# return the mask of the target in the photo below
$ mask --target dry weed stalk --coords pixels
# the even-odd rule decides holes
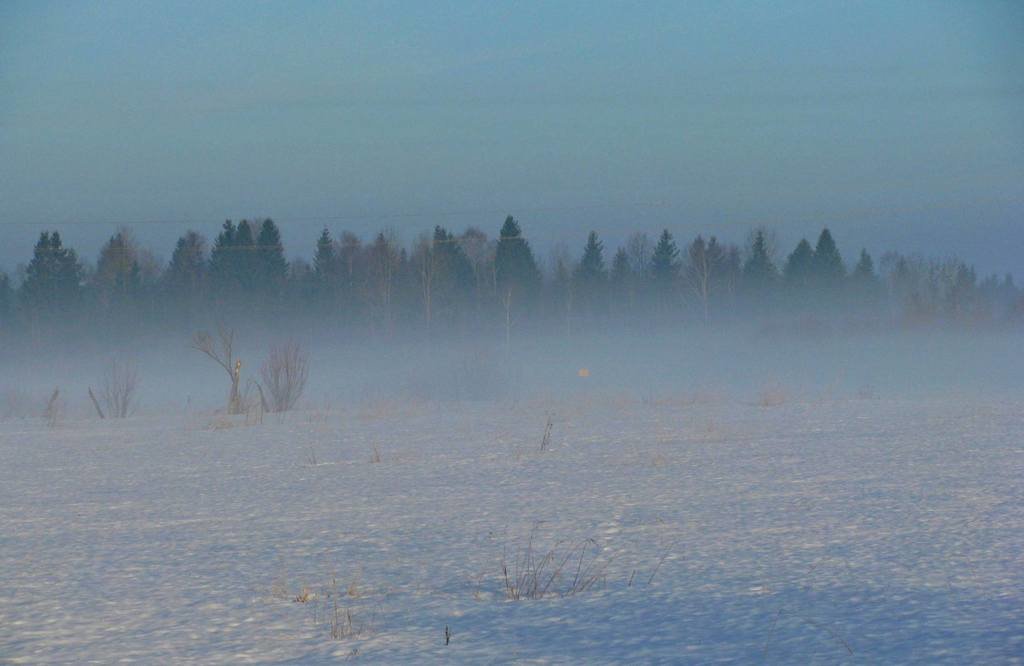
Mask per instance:
[[[59,421],[61,409],[60,400],[60,393],[59,388],[55,388],[50,397],[44,410],[43,416],[50,428],[55,427]]]
[[[544,431],[539,450],[543,452],[549,447],[551,438],[551,433],[553,426],[553,418],[551,414],[548,414]]]

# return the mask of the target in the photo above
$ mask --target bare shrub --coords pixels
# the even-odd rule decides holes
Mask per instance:
[[[299,344],[293,341],[279,345],[272,346],[267,359],[261,368],[260,374],[269,394],[269,410],[275,412],[288,411],[292,409],[302,394],[308,379],[308,357]]]
[[[502,574],[506,598],[510,600],[539,599],[554,595],[565,597],[581,593],[593,587],[598,581],[603,580],[608,561],[601,562],[599,545],[592,538],[576,542],[559,541],[549,548],[537,549],[535,545],[536,526],[531,532],[526,546],[517,548],[510,563],[504,554],[502,560]]]
[[[216,362],[228,374],[231,381],[231,386],[228,403],[228,414],[234,415],[244,413],[244,408],[239,388],[242,361],[235,358],[233,352],[234,330],[218,325],[218,336],[215,340],[210,334],[204,331],[198,332],[193,336],[192,347],[201,352]]]
[[[125,418],[135,409],[135,396],[138,383],[138,375],[137,364],[132,360],[122,360],[113,358],[104,373],[101,384],[101,397],[107,408],[107,413],[112,418]]]

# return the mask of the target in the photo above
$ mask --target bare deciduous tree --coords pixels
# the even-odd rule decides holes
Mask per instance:
[[[270,411],[279,412],[291,410],[301,396],[308,378],[308,357],[297,342],[292,341],[279,345],[272,346],[267,359],[261,368],[261,378],[270,395]]]
[[[233,354],[233,346],[234,330],[219,326],[216,341],[209,333],[201,331],[195,334],[192,344],[193,348],[203,353],[213,360],[225,370],[231,379],[231,388],[228,403],[228,413],[233,415],[243,413],[243,407],[239,389],[241,366],[241,360],[235,358]]]
[[[134,407],[136,389],[138,384],[138,372],[136,363],[131,360],[121,360],[114,357],[105,371],[101,386],[101,396],[107,407],[107,411],[111,418],[125,418],[133,411]]]

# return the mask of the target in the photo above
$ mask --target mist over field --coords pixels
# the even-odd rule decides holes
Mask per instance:
[[[309,358],[309,383],[298,405],[305,409],[327,409],[377,401],[437,402],[439,411],[452,402],[528,401],[542,397],[612,397],[626,401],[711,399],[755,403],[763,391],[778,389],[792,400],[977,395],[1019,399],[1024,386],[1020,348],[1024,339],[1020,330],[846,332],[796,325],[786,330],[736,326],[709,330],[699,326],[674,332],[647,333],[628,331],[582,334],[569,339],[556,334],[527,334],[508,350],[499,334],[493,340],[397,341],[306,331],[299,335],[274,334],[249,328],[237,332],[237,357],[243,361],[242,377],[256,381],[271,345],[299,339]],[[4,390],[12,401],[27,401],[22,408],[8,407],[17,416],[39,416],[53,388],[61,388],[71,414],[83,419],[95,414],[85,391],[100,384],[112,359],[130,359],[138,366],[137,414],[171,414],[188,408],[212,413],[225,408],[230,383],[220,368],[191,347],[192,336],[183,332],[175,336],[153,336],[112,346],[89,340],[68,348],[5,355]]]

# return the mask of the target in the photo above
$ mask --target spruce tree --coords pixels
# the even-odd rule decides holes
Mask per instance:
[[[778,271],[773,261],[772,261],[767,237],[763,229],[759,229],[754,232],[750,247],[749,255],[743,265],[742,274],[743,283],[747,292],[756,296],[762,296],[773,287],[778,277]]]
[[[522,237],[520,226],[512,216],[508,216],[501,228],[495,251],[494,265],[496,286],[499,299],[503,302],[508,298],[517,308],[521,307],[530,308],[536,302],[541,283],[540,273],[528,241]]]
[[[253,225],[248,220],[242,219],[237,227],[233,246],[231,252],[233,256],[232,261],[235,282],[243,294],[251,294],[260,283],[262,261],[256,247],[256,235],[253,230]]]
[[[624,287],[628,282],[631,276],[632,271],[628,255],[625,249],[620,246],[613,257],[609,279],[611,284],[620,287]]]
[[[862,249],[857,263],[850,277],[850,286],[853,298],[862,306],[874,305],[881,298],[881,284],[878,276],[875,271],[873,260],[866,250]]]
[[[815,268],[814,250],[806,239],[801,239],[794,250],[787,259],[783,271],[783,275],[786,286],[792,290],[797,291],[805,290],[811,283]]]
[[[592,231],[588,235],[587,241],[577,271],[577,275],[582,284],[602,284],[606,277],[606,272],[603,254],[603,243],[598,238],[596,232]]]
[[[856,283],[874,283],[879,279],[875,272],[874,265],[872,258],[865,249],[862,249],[857,263],[850,278]]]
[[[21,296],[28,312],[37,315],[53,315],[75,304],[81,288],[82,272],[75,251],[63,246],[59,232],[55,231],[51,233],[43,232],[34,248],[33,257],[26,269],[24,281],[21,290]]]
[[[170,261],[163,277],[163,285],[173,307],[180,308],[186,325],[191,325],[193,315],[199,304],[206,294],[208,266],[206,255],[206,241],[201,235],[191,230],[178,239]]]
[[[633,304],[632,292],[634,287],[634,277],[628,254],[624,247],[619,247],[613,258],[609,278],[609,290],[611,306],[618,312],[624,312],[631,308]]]
[[[260,289],[265,295],[280,295],[288,275],[288,265],[284,255],[284,250],[277,225],[268,217],[262,224],[255,245],[257,249],[255,253],[257,261],[255,268]]]
[[[178,239],[166,272],[164,278],[165,284],[176,294],[181,295],[200,292],[204,285],[207,268],[207,263],[205,255],[205,239],[197,232],[191,230]]]
[[[592,314],[598,314],[604,311],[606,304],[606,289],[607,275],[603,255],[603,244],[598,238],[596,232],[590,231],[580,262],[577,266],[574,275],[574,290],[583,311]]]
[[[656,288],[663,292],[672,286],[678,276],[680,268],[680,263],[678,259],[680,252],[670,232],[666,228],[660,236],[650,259],[649,270],[650,277]]]
[[[435,312],[452,317],[467,305],[474,288],[474,272],[470,262],[454,235],[441,226],[436,226],[429,250],[432,272],[429,297],[433,300]]]
[[[816,244],[813,257],[813,271],[816,281],[826,288],[836,288],[840,286],[845,276],[845,269],[839,251],[829,230],[825,227],[821,233]]]
[[[237,259],[235,251],[237,233],[237,229],[230,219],[223,223],[221,231],[215,239],[210,258],[209,270],[211,285],[220,295],[227,295],[237,289],[237,271],[236,267]]]
[[[336,263],[337,260],[334,243],[326,226],[317,241],[313,264],[313,271],[317,281],[321,284],[327,285],[332,279],[334,272],[337,268]]]

